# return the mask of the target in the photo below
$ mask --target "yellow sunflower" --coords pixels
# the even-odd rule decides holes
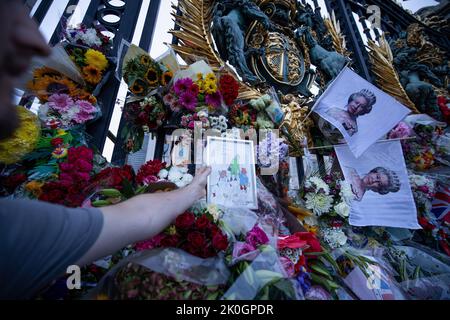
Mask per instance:
[[[163,73],[161,79],[161,83],[163,86],[167,86],[165,85],[169,84],[173,77],[173,73],[171,71],[167,71]]]
[[[150,57],[147,55],[141,55],[140,59],[140,63],[147,66],[148,65],[150,64]]]
[[[150,86],[154,86],[158,84],[159,80],[158,73],[154,68],[149,68],[145,75],[145,79]]]
[[[34,150],[40,136],[40,127],[38,119],[36,115],[27,109],[18,105],[17,110],[20,121],[20,125],[10,138],[0,141],[0,162],[6,164],[12,164],[19,161],[27,154]]]
[[[134,94],[139,95],[143,94],[145,90],[145,88],[144,84],[142,80],[136,79],[130,87],[130,91]]]
[[[27,84],[27,88],[33,92],[39,98],[41,102],[47,102],[50,95],[55,94],[67,94],[71,96],[75,96],[79,90],[74,82],[65,77],[57,78],[46,76],[39,79],[35,79],[31,81]]]
[[[87,64],[95,67],[101,71],[104,71],[108,66],[108,61],[104,54],[98,51],[93,49],[90,49],[86,51],[85,56],[86,62]]]
[[[33,72],[33,78],[36,79],[40,79],[46,77],[58,77],[58,79],[61,75],[59,72],[51,68],[47,67],[42,67],[40,68],[36,68]]]
[[[89,65],[83,68],[83,76],[86,81],[91,84],[97,84],[101,81],[102,77],[102,74],[100,70],[93,66]]]

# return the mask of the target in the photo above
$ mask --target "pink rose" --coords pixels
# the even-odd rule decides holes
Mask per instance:
[[[259,251],[254,247],[250,244],[243,242],[236,242],[234,245],[232,254],[233,260],[246,260],[250,261],[256,258],[256,257],[259,253]]]
[[[391,139],[398,139],[405,138],[411,136],[412,132],[413,132],[411,127],[405,123],[403,122],[401,122],[388,134],[388,138]]]

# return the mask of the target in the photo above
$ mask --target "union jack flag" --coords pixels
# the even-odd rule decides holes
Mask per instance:
[[[439,188],[432,203],[432,207],[431,211],[438,221],[439,220],[444,220],[450,223],[450,186],[448,184],[444,187]]]

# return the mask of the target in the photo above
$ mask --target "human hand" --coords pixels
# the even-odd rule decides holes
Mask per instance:
[[[206,192],[207,178],[211,173],[211,167],[203,167],[198,170],[193,180],[189,186],[187,187],[192,193],[195,200],[195,201],[200,199],[206,196]]]

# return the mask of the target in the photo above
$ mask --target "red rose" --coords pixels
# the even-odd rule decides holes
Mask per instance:
[[[188,234],[187,239],[190,245],[191,244],[193,247],[198,248],[203,248],[205,245],[205,235],[197,231],[195,231]]]
[[[186,243],[186,244],[182,246],[182,249],[187,252],[193,255],[198,256],[201,249],[202,248],[195,247],[191,244],[190,243]]]
[[[210,230],[212,236],[213,236],[218,233],[221,233],[221,231],[216,225],[212,224],[211,223]]]
[[[226,250],[228,246],[228,240],[226,236],[221,232],[217,232],[213,237],[212,244],[215,249],[219,251],[224,250]]]
[[[193,213],[189,212],[186,212],[176,218],[175,223],[176,228],[183,229],[188,229],[193,226],[193,225],[195,221],[195,217]]]
[[[159,160],[151,160],[153,161],[149,161],[140,168],[137,175],[136,180],[139,184],[143,184],[148,176],[157,176],[160,171],[166,167],[166,163],[164,163]]]
[[[51,140],[51,144],[53,147],[57,147],[65,142],[64,141],[62,138],[55,138]]]
[[[195,223],[196,228],[200,230],[210,229],[210,224],[211,224],[209,220],[206,216],[207,215],[203,215],[197,219]]]
[[[163,247],[177,247],[178,244],[180,240],[178,236],[177,235],[173,235],[171,236],[167,236],[162,239],[161,238],[160,245]]]

